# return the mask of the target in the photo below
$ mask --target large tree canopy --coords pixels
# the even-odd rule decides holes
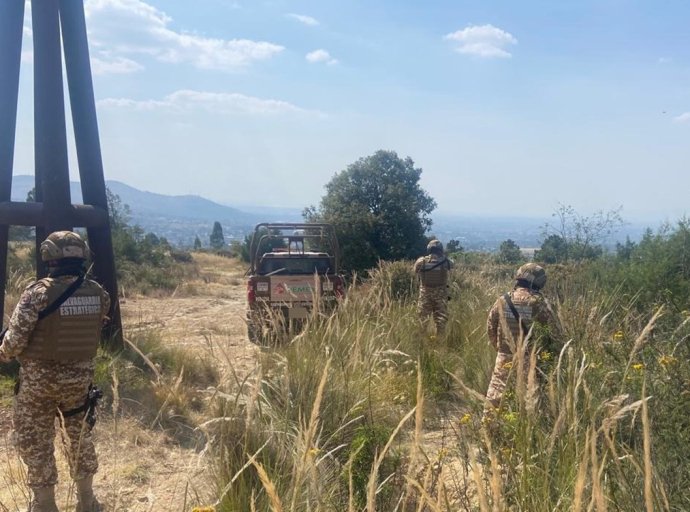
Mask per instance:
[[[375,154],[360,159],[335,175],[326,186],[326,194],[322,199],[318,209],[312,206],[304,211],[305,220],[332,223],[335,227],[341,248],[344,269],[352,271],[361,271],[374,267],[379,259],[390,260],[416,257],[424,252],[427,240],[425,234],[431,225],[430,213],[436,207],[436,203],[418,184],[423,169],[415,168],[412,158],[401,159],[394,151],[379,150]]]

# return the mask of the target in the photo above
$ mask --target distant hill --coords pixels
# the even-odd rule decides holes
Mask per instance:
[[[182,246],[192,246],[197,236],[204,246],[208,246],[213,223],[217,221],[221,223],[226,241],[241,240],[260,222],[302,222],[301,210],[294,208],[284,208],[253,206],[234,207],[223,205],[195,195],[172,196],[142,191],[121,182],[109,180],[105,183],[111,191],[120,197],[122,204],[128,205],[131,211],[131,222],[140,226],[146,231],[165,237],[172,243]],[[444,242],[456,238],[466,250],[495,251],[503,240],[512,239],[522,248],[532,248],[540,246],[543,235],[543,226],[549,219],[510,217],[495,217],[442,214],[435,214],[431,233]],[[26,175],[13,176],[12,201],[23,201],[34,185],[34,177]],[[626,224],[611,241],[623,241],[627,235],[634,240],[640,239],[643,226]],[[76,203],[82,202],[79,182],[71,182],[72,201]]]
[[[123,203],[128,204],[134,213],[138,216],[144,216],[153,215],[206,220],[211,219],[228,221],[234,223],[244,223],[253,221],[256,215],[243,212],[237,209],[219,204],[196,195],[171,196],[139,190],[135,188],[118,181],[107,180],[106,185],[113,193],[119,196]],[[18,201],[25,200],[27,193],[34,187],[34,177],[23,175],[13,177],[12,199]],[[82,202],[81,190],[79,182],[71,182],[71,192],[73,202],[78,203]]]
[[[144,229],[165,237],[172,242],[181,245],[191,245],[197,235],[206,246],[214,221],[221,222],[226,239],[242,238],[253,229],[254,224],[267,221],[301,221],[301,212],[297,209],[276,208],[253,206],[249,212],[214,202],[196,195],[171,196],[140,190],[118,181],[107,180],[106,185],[110,191],[120,197],[123,205],[129,206],[131,213],[131,221]],[[34,176],[26,175],[13,176],[12,189],[12,201],[24,201],[28,193],[34,186]],[[74,203],[82,203],[81,191],[79,182],[71,182],[71,196]]]

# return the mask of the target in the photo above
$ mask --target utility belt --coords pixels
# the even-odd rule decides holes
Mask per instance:
[[[85,413],[84,419],[91,429],[95,426],[97,418],[97,410],[98,402],[103,396],[103,392],[97,387],[91,384],[90,384],[85,401],[82,405],[76,408],[65,411],[58,411],[57,415],[60,414],[65,418],[78,415],[76,414]]]
[[[56,416],[61,416],[64,418],[75,416],[81,413],[84,413],[84,420],[89,426],[90,430],[94,428],[97,420],[97,412],[98,402],[103,396],[103,392],[96,386],[90,383],[84,403],[78,407],[64,411],[59,409],[56,412]],[[20,381],[18,378],[14,387],[14,394],[17,395],[20,389]]]

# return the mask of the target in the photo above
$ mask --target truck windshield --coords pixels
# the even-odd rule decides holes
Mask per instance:
[[[328,258],[265,258],[260,261],[258,272],[259,276],[268,274],[275,275],[296,275],[312,274],[316,273],[321,274],[327,274],[330,270],[330,263]]]

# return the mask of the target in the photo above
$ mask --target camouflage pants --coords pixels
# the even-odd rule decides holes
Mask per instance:
[[[505,391],[513,359],[513,354],[499,351],[496,357],[494,368],[486,395],[487,401],[485,408],[485,416],[490,409],[498,409]]]
[[[427,287],[421,286],[420,291],[417,310],[423,321],[428,317],[432,317],[436,326],[437,333],[442,333],[445,329],[448,318],[448,291],[446,286],[434,287]]]
[[[90,430],[84,419],[83,413],[63,418],[56,415],[56,410],[66,411],[83,406],[94,372],[81,368],[72,368],[68,365],[55,363],[49,367],[45,363],[21,362],[19,391],[15,398],[13,424],[20,455],[27,467],[29,487],[45,487],[54,485],[59,481],[54,453],[54,442],[57,422],[60,429],[62,442],[68,461],[72,478],[76,480],[95,474],[98,464]]]

